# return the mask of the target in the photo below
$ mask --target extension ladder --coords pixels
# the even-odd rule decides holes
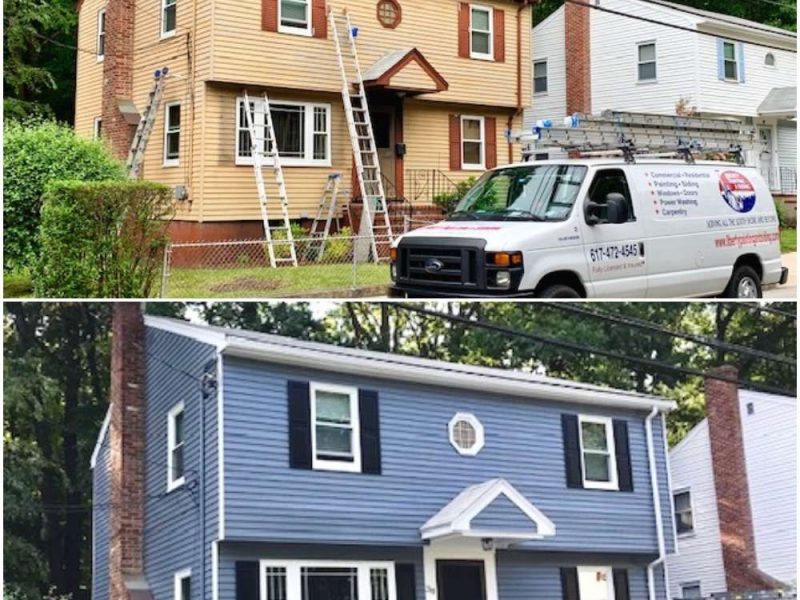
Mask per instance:
[[[166,78],[170,69],[166,67],[154,72],[154,84],[148,98],[148,103],[140,120],[133,138],[126,165],[129,179],[138,179],[140,175],[147,143],[151,134],[163,94]]]
[[[338,173],[333,173],[328,176],[317,210],[316,214],[312,222],[310,232],[310,238],[319,238],[319,243],[314,245],[314,254],[319,261],[322,258],[327,240],[329,236],[332,222],[336,221],[337,229],[341,229],[340,208],[338,200],[339,193],[345,191],[341,189],[342,174]]]
[[[264,230],[271,267],[276,267],[279,263],[290,262],[294,267],[298,264],[295,245],[291,229],[288,208],[288,199],[283,171],[277,145],[268,96],[265,91],[262,103],[251,101],[245,89],[244,94],[245,120],[249,132],[251,152]],[[280,226],[270,227],[267,189],[263,172],[265,161],[271,161],[278,192],[278,197],[282,218]],[[288,247],[289,256],[280,256],[276,253],[273,237],[277,232],[281,248]],[[258,125],[266,135],[259,135],[256,123],[256,117],[260,117]]]
[[[369,249],[375,262],[388,258],[388,249],[393,237],[386,198],[382,180],[372,125],[355,42],[356,32],[352,26],[348,12],[344,11],[338,16],[331,9],[328,15],[331,30],[333,34],[342,83],[342,95],[353,152],[359,189],[363,204],[363,211],[361,221],[360,236],[369,236]],[[368,258],[362,244],[356,243],[357,258],[364,261]],[[385,249],[382,256],[379,250],[376,236],[381,236]]]

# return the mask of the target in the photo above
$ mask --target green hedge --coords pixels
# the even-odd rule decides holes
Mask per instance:
[[[162,264],[164,250],[168,242],[166,231],[173,209],[173,192],[168,186],[144,181],[97,182],[93,183],[68,181],[51,184],[45,193],[40,228],[41,251],[34,270],[34,286],[38,297],[149,297],[155,288]]]

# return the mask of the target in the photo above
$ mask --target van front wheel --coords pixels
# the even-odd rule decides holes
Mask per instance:
[[[735,269],[727,287],[723,293],[723,297],[732,298],[739,298],[750,299],[762,297],[762,290],[760,278],[757,273],[752,267],[745,265],[741,265]]]
[[[578,291],[567,285],[561,284],[555,284],[546,287],[540,292],[536,294],[537,297],[542,298],[582,298]]]

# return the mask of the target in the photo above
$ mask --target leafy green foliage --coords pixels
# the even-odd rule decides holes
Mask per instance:
[[[137,181],[91,183],[77,182],[57,182],[50,185],[45,195],[40,232],[41,250],[34,272],[34,283],[37,295],[42,297],[137,298],[150,296],[162,265],[163,253],[168,241],[166,231],[174,208],[171,188],[157,183]]]
[[[476,177],[472,176],[458,183],[452,191],[439,194],[433,197],[432,201],[436,205],[441,208],[445,215],[451,214],[461,200],[474,185],[476,181]]]
[[[39,250],[39,228],[42,197],[48,184],[57,180],[74,179],[87,181],[123,179],[123,168],[108,152],[102,144],[77,137],[69,127],[46,121],[29,121],[24,123],[11,122],[6,123],[4,135],[4,199],[3,207],[4,225],[4,271],[19,270],[32,265]]]

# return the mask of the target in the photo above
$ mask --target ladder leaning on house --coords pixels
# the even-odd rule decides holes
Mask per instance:
[[[291,228],[288,209],[288,199],[283,171],[277,145],[268,96],[265,91],[262,104],[251,102],[246,90],[244,94],[245,119],[250,139],[250,145],[262,219],[271,268],[283,262],[290,262],[294,267],[298,264],[295,245]],[[263,170],[266,161],[271,161],[278,193],[279,206],[281,213],[281,225],[274,227],[270,226],[269,215],[268,197]],[[288,256],[282,256],[285,252],[276,253],[276,245],[273,236],[278,233],[278,247],[283,248],[288,247]],[[259,126],[264,125],[256,129],[256,117],[260,117]],[[258,135],[260,128],[264,135]]]
[[[363,210],[359,235],[368,236],[373,260],[377,262],[382,259],[388,259],[388,249],[393,239],[388,207],[384,190],[371,120],[355,42],[356,33],[346,10],[337,16],[331,8],[328,13],[330,28],[333,34],[342,83],[342,95],[348,128],[351,140],[359,189],[363,204]],[[377,238],[381,238],[381,242],[385,251],[381,254]],[[365,259],[364,252],[359,250],[356,243],[356,253]]]
[[[313,248],[313,255],[318,261],[322,259],[333,221],[336,221],[337,229],[341,228],[339,196],[343,191],[341,187],[342,179],[341,173],[332,173],[328,177],[314,218],[311,225],[310,237],[318,241],[308,248]]]
[[[165,67],[154,72],[154,85],[148,97],[148,103],[140,120],[133,138],[126,164],[128,179],[138,179],[141,169],[147,144],[152,131],[163,94],[167,76],[169,72],[169,68]]]

